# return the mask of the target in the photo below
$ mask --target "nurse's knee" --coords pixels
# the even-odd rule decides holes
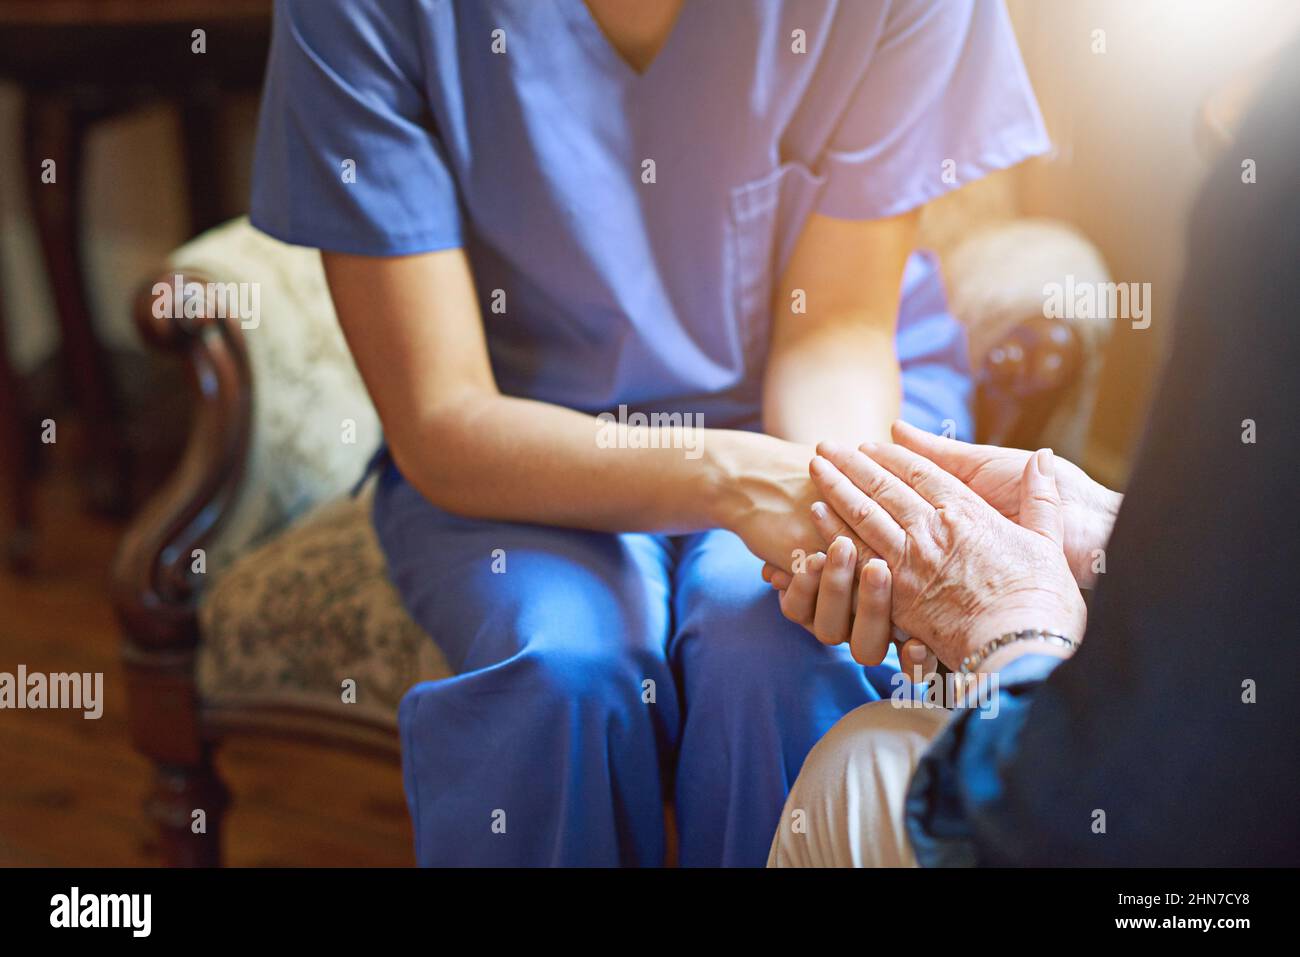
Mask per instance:
[[[565,643],[554,641],[531,643],[520,657],[520,665],[537,691],[548,699],[584,709],[593,708],[612,713],[621,713],[643,708],[648,704],[653,704],[664,691],[663,684],[669,679],[665,668],[653,654],[628,647],[621,643],[622,635],[615,635]]]
[[[742,604],[717,604],[709,606],[705,614],[697,616],[692,630],[682,635],[682,659],[687,662],[688,675],[695,677],[701,689],[726,694],[734,699],[770,702],[772,692],[798,682],[800,674],[825,666],[834,653],[805,630],[781,617],[779,609],[767,594]]]
[[[515,581],[506,608],[498,607],[474,624],[477,632],[471,664],[475,670],[503,669],[511,685],[541,696],[545,700],[584,704],[607,701],[614,706],[628,698],[639,702],[644,682],[650,680],[661,686],[667,671],[662,654],[668,625],[668,610],[638,608],[614,589],[595,581],[546,579],[534,573],[525,582]]]
[[[827,663],[827,649],[806,631],[782,617],[776,593],[759,576],[761,565],[731,533],[714,533],[699,548],[682,586],[678,604],[688,609],[682,622],[675,658],[683,662],[688,682],[705,694],[725,694],[734,699],[768,701],[770,690],[789,686],[801,671]]]

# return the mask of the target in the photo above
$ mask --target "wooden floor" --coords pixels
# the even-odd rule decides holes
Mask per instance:
[[[104,716],[86,721],[80,712],[0,710],[0,866],[147,866],[160,864],[156,842],[140,808],[151,775],[147,763],[134,752],[127,737],[118,636],[105,587],[107,568],[121,526],[83,513],[71,468],[58,462],[41,480],[38,502],[38,541],[35,573],[21,579],[0,566],[0,672],[15,672],[20,663],[37,672],[104,672]],[[224,746],[219,760],[234,801],[226,822],[226,863],[247,866],[407,866],[414,862],[398,766],[303,745],[232,740]]]

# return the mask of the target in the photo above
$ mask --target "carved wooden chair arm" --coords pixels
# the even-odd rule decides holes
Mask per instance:
[[[976,422],[979,439],[982,443],[1014,447],[1027,447],[1035,445],[1046,423],[1062,398],[1077,382],[1084,367],[1084,348],[1079,336],[1067,322],[1034,314],[1018,325],[989,351],[977,376]]]
[[[240,321],[216,318],[204,292],[204,310],[195,318],[184,317],[183,303],[170,303],[170,297],[154,295],[159,287],[211,289],[206,275],[166,272],[140,292],[134,308],[135,321],[143,339],[156,349],[186,356],[198,398],[191,435],[179,466],[164,486],[131,520],[120,543],[110,576],[115,610],[132,644],[153,651],[188,649],[197,641],[196,607],[198,587],[193,570],[195,549],[203,548],[237,496],[248,450],[253,389]]]

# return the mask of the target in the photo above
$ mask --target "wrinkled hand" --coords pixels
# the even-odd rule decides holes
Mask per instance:
[[[928,459],[963,482],[986,502],[1012,521],[1019,522],[1022,477],[1032,452],[973,444],[936,436],[900,420],[894,423],[891,431],[895,442]],[[1055,479],[1060,498],[1063,527],[1063,549],[1075,579],[1081,587],[1092,587],[1097,577],[1094,569],[1095,553],[1104,548],[1109,538],[1122,497],[1089,478],[1083,471],[1067,460],[1055,456]]]
[[[1079,641],[1087,618],[1083,600],[1063,552],[1062,506],[1054,478],[1054,461],[1049,449],[1028,456],[1021,476],[1017,514],[1020,524],[1010,521],[957,478],[927,459],[899,445],[866,443],[857,450],[824,443],[811,463],[810,472],[826,503],[888,566],[892,574],[892,619],[898,626],[930,647],[944,663],[955,670],[963,658],[1002,633],[1028,628],[1058,630]]]

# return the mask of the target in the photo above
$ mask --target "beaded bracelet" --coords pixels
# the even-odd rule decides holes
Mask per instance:
[[[964,658],[960,665],[960,673],[969,674],[996,651],[1013,643],[1029,640],[1040,640],[1071,651],[1078,645],[1075,641],[1059,633],[1040,629],[1025,629],[1020,631],[1010,632],[991,639],[970,655]]]

